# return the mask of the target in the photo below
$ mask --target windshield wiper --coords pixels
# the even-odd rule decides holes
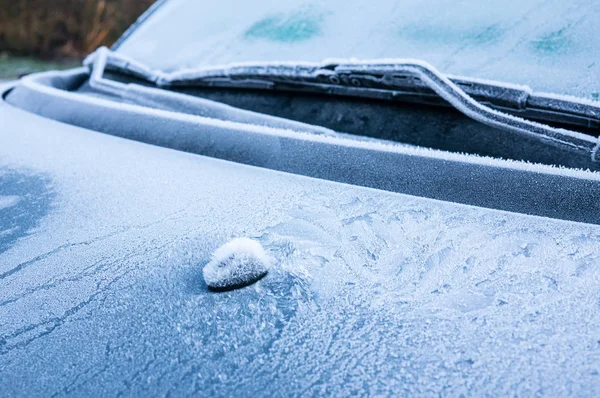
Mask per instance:
[[[577,98],[534,93],[528,87],[457,77],[447,77],[425,62],[414,60],[379,60],[371,62],[357,62],[333,61],[320,64],[308,63],[256,63],[184,70],[168,73],[151,69],[144,65],[105,48],[100,48],[83,62],[92,69],[90,85],[94,89],[108,91],[122,90],[123,84],[103,77],[105,70],[123,73],[154,84],[160,88],[171,88],[196,86],[207,87],[256,88],[276,90],[309,92],[391,100],[405,100],[439,104],[445,102],[471,118],[489,126],[534,137],[552,146],[563,147],[589,154],[593,162],[600,162],[598,157],[599,141],[596,137],[523,119],[513,114],[533,115],[539,119],[594,128],[600,127],[600,106],[592,102]]]

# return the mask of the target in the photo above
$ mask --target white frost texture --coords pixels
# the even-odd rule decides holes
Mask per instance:
[[[215,65],[249,61],[283,61],[300,60],[318,62],[327,58],[346,58],[369,59],[395,57],[424,59],[445,73],[511,82],[530,86],[536,91],[556,92],[591,99],[598,98],[597,77],[600,70],[598,37],[600,26],[597,22],[600,9],[598,1],[552,1],[542,2],[534,0],[512,1],[491,0],[484,3],[478,0],[463,0],[457,8],[442,0],[405,1],[393,0],[333,0],[329,1],[295,0],[282,1],[258,0],[244,2],[237,0],[223,0],[216,2],[207,11],[205,3],[192,0],[170,0],[145,22],[143,29],[138,29],[119,48],[119,52],[153,67],[166,71],[201,65]]]
[[[265,251],[259,242],[248,238],[235,238],[217,249],[214,253],[211,261],[203,268],[203,274],[205,281],[210,288],[221,290],[245,286],[254,282],[266,275],[273,260]]]
[[[600,227],[450,203],[286,173],[186,153],[95,132],[46,119],[0,102],[0,181],[0,195],[20,197],[19,202],[0,211],[0,225],[24,225],[22,213],[30,226],[5,236],[6,249],[0,256],[0,396],[33,397],[48,395],[103,396],[127,395],[222,396],[380,396],[600,396]],[[198,279],[212,252],[231,237],[254,237],[275,259],[267,276],[255,286],[228,294],[213,294]],[[596,174],[563,170],[584,181],[596,181]],[[270,141],[254,140],[283,149],[287,142],[279,137]],[[335,141],[332,137],[304,134],[316,143]],[[411,149],[408,155],[437,156],[435,151]],[[348,146],[331,156],[348,157],[355,154]],[[498,159],[493,161],[490,173],[505,171]],[[439,171],[461,155],[447,154]],[[540,190],[544,184],[531,182],[529,190]],[[403,163],[377,162],[391,168]],[[541,166],[523,165],[547,174]],[[365,167],[376,160],[363,156]]]

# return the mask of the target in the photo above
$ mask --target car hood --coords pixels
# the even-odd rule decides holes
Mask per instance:
[[[161,148],[52,121],[0,103],[0,241],[0,382],[6,395],[74,394],[79,395],[240,395],[458,394],[482,395],[501,391],[513,394],[600,394],[598,371],[600,325],[599,290],[600,227],[460,205],[294,175]],[[214,249],[234,236],[258,239],[277,261],[267,277],[249,287],[225,293],[210,292],[204,283],[201,270]]]

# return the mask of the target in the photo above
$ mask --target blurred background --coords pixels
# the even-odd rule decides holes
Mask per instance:
[[[79,65],[84,57],[100,45],[111,46],[127,28],[152,4],[155,0],[0,0],[0,80],[12,79],[26,74],[49,69],[66,68]]]

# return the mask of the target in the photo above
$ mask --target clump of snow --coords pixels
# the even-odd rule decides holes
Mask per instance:
[[[203,269],[203,276],[208,286],[213,290],[229,290],[249,285],[255,282],[265,276],[273,261],[272,257],[267,254],[259,242],[248,238],[235,238],[217,249],[213,254],[212,259]]]

